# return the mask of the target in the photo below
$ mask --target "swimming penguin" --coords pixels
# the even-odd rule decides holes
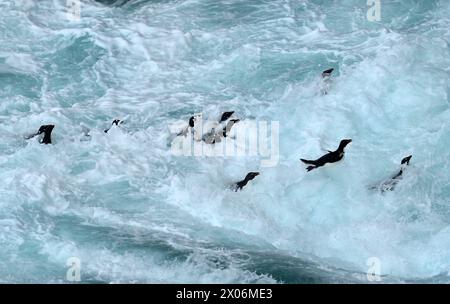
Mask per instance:
[[[220,131],[216,131],[216,128],[212,128],[212,130],[208,133],[204,135],[202,139],[205,143],[209,144],[213,144],[218,143],[222,141],[222,137],[225,138],[228,136],[230,131],[234,124],[235,124],[241,120],[238,119],[233,119],[229,120],[226,126]]]
[[[235,124],[241,120],[238,119],[232,119],[227,123],[226,127],[224,127],[222,131],[222,135],[223,137],[227,137],[229,133],[231,130],[231,129],[234,125]]]
[[[177,134],[177,136],[179,136],[183,135],[185,138],[187,135],[190,127],[192,131],[194,130],[193,127],[194,129],[196,119],[195,116],[191,116],[189,120],[188,126],[183,129],[182,131]]]
[[[220,123],[221,123],[229,119],[235,112],[233,111],[229,112],[225,112],[223,113],[219,122]]]
[[[195,120],[196,120],[194,116],[192,116],[191,118],[190,116],[189,123],[189,127],[193,128],[195,124]]]
[[[322,95],[327,95],[331,85],[330,82],[330,77],[331,75],[334,70],[334,68],[331,68],[322,72],[322,76],[321,91]]]
[[[345,139],[340,142],[338,149],[335,151],[327,151],[330,152],[315,160],[311,160],[301,159],[302,162],[312,166],[308,166],[307,169],[308,172],[319,167],[323,166],[328,163],[334,163],[339,161],[343,159],[345,153],[344,150],[347,145],[353,141],[350,139]]]
[[[53,125],[42,125],[39,129],[37,133],[31,135],[26,137],[26,139],[30,139],[34,137],[43,133],[44,133],[44,136],[42,140],[40,140],[40,143],[43,144],[50,144],[52,143],[51,138],[51,134],[55,126]]]
[[[322,72],[322,78],[330,77],[332,73],[334,70],[334,68],[331,68]]]
[[[412,154],[408,156],[403,158],[401,162],[401,166],[400,171],[388,180],[384,181],[381,185],[374,187],[370,188],[373,189],[378,189],[382,192],[395,190],[394,189],[395,187],[402,178],[403,173],[407,166],[409,166],[409,163],[412,157]]]
[[[106,133],[108,133],[108,132],[111,128],[113,125],[120,126],[118,125],[123,123],[124,122],[118,119],[116,119],[114,120],[113,121],[110,128],[109,128],[103,131]]]
[[[236,192],[239,190],[243,190],[241,189],[246,186],[248,182],[252,180],[261,173],[257,172],[251,172],[247,174],[244,180],[238,182],[233,185],[235,193]]]

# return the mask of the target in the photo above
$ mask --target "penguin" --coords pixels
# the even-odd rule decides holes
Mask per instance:
[[[229,111],[231,112],[225,112],[223,113],[219,122],[220,123],[221,123],[228,120],[235,112],[233,111]]]
[[[221,134],[223,137],[227,137],[229,133],[231,130],[231,129],[234,125],[235,124],[241,120],[237,119],[232,119],[230,120],[229,120],[226,126],[222,130],[222,134]]]
[[[370,189],[378,189],[382,192],[391,191],[393,191],[396,186],[401,179],[405,169],[409,166],[410,161],[412,157],[412,155],[408,155],[410,156],[404,157],[401,161],[401,166],[399,172],[393,176],[388,180],[385,181],[378,186],[373,187]]]
[[[252,180],[257,176],[261,174],[258,172],[251,172],[247,174],[244,180],[238,182],[233,185],[235,193],[236,192],[239,190],[242,190],[247,184],[247,183]]]
[[[34,137],[43,133],[44,135],[44,136],[40,142],[42,144],[51,144],[52,142],[51,138],[51,134],[55,126],[56,125],[41,125],[37,133],[31,135],[26,137],[26,139],[30,139]]]
[[[196,120],[194,116],[192,116],[191,118],[190,116],[189,123],[189,127],[193,128],[195,124],[195,120]]]
[[[331,68],[322,72],[322,78],[330,77],[332,73],[334,70],[334,68]]]
[[[327,151],[329,152],[318,159],[314,160],[299,159],[304,163],[309,165],[311,165],[306,168],[308,172],[319,167],[323,166],[328,163],[334,163],[339,161],[343,159],[345,153],[344,150],[347,145],[353,141],[350,139],[344,139],[340,142],[339,146],[336,151]]]
[[[225,138],[228,136],[231,129],[234,125],[235,124],[241,120],[237,119],[230,119],[227,124],[222,130],[217,132],[215,128],[211,128],[213,129],[208,133],[204,135],[202,139],[205,143],[209,144],[213,144],[218,143],[222,141],[222,137]]]
[[[330,88],[330,77],[332,73],[334,70],[334,68],[330,68],[322,72],[322,73],[321,94],[323,95],[327,95]]]
[[[229,119],[235,112],[231,111],[229,112],[223,112],[220,118],[220,121],[215,121],[211,123],[208,128],[211,128],[209,132],[205,134],[200,134],[203,132],[198,131],[201,139],[198,135],[196,141],[203,141],[208,144],[214,144],[220,142],[222,137],[227,137],[231,129],[234,124],[240,121],[239,119]],[[176,135],[186,137],[191,127],[191,133],[196,134],[197,123],[199,115],[190,117],[188,126],[187,126]],[[200,130],[202,130],[207,127],[204,125],[200,126]],[[217,131],[219,127],[222,130]],[[228,124],[224,125],[225,121]]]
[[[218,122],[214,122],[213,125],[214,127],[206,134],[202,137],[202,139],[205,143],[210,144],[214,144],[222,141],[221,138],[224,138],[228,136],[230,131],[234,124],[240,121],[239,119],[230,119],[235,112],[233,111],[229,111],[231,112],[224,112]],[[222,128],[221,130],[217,131],[218,128]],[[227,122],[226,125],[223,123]]]
[[[118,119],[114,119],[111,125],[111,127],[103,131],[106,133],[108,133],[108,132],[111,128],[113,125],[120,126],[118,125],[123,123],[123,121]]]
[[[182,136],[186,137],[188,133],[189,129],[190,128],[191,128],[191,132],[195,132],[194,131],[193,127],[194,129],[196,119],[195,116],[191,116],[189,119],[188,126],[187,126],[181,131],[176,135],[178,136]]]

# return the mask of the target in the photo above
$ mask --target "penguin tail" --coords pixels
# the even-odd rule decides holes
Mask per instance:
[[[315,165],[315,161],[312,160],[300,159],[303,163],[313,165]]]

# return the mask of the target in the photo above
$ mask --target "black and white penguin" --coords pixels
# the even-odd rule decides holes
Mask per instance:
[[[241,120],[237,119],[230,119],[224,128],[220,131],[216,131],[216,128],[212,128],[210,132],[204,135],[202,139],[205,143],[209,144],[213,144],[218,143],[222,141],[222,138],[226,138],[229,134],[231,130],[231,129],[234,125],[235,124]]]
[[[412,155],[403,158],[401,162],[401,166],[399,172],[393,176],[389,179],[383,182],[378,186],[372,187],[372,189],[378,189],[382,192],[389,191],[393,191],[395,187],[402,178],[403,174],[405,170],[409,165]]]
[[[231,131],[231,129],[234,125],[235,124],[241,120],[237,119],[232,119],[230,120],[229,120],[227,124],[222,130],[222,135],[223,137],[227,137],[228,136],[230,131]]]
[[[238,182],[233,185],[235,193],[236,192],[239,190],[243,190],[241,189],[246,186],[249,181],[253,180],[256,176],[260,175],[260,173],[258,172],[251,172],[247,174],[244,180]]]
[[[182,136],[186,137],[189,131],[190,128],[192,133],[194,132],[194,128],[196,120],[197,120],[196,116],[191,116],[189,119],[188,126],[187,126],[181,131],[176,135],[178,136]]]
[[[334,70],[334,68],[331,68],[322,72],[322,78],[330,77],[332,73]]]
[[[231,129],[236,123],[240,121],[239,119],[230,119],[235,112],[231,111],[229,112],[224,112],[221,116],[220,120],[218,122],[214,122],[212,127],[210,131],[202,136],[203,141],[208,144],[214,144],[222,141],[222,139],[228,136]]]
[[[118,126],[123,123],[123,121],[118,119],[114,119],[111,125],[111,127],[105,130],[104,131],[105,133],[109,133],[108,132],[111,128],[113,126],[115,125]]]
[[[190,116],[189,123],[189,127],[193,128],[195,125],[195,120],[196,120],[194,116],[192,116],[191,118]]]
[[[332,151],[315,160],[313,160],[299,159],[304,163],[309,165],[311,165],[306,168],[308,172],[319,167],[323,166],[328,163],[334,163],[339,161],[343,159],[345,153],[344,150],[347,145],[353,141],[350,139],[345,139],[340,142],[339,146],[336,151]]]
[[[321,91],[322,95],[327,95],[331,85],[330,80],[331,75],[334,70],[334,68],[330,68],[322,72],[322,76]]]
[[[40,141],[41,144],[51,144],[52,142],[51,138],[51,134],[55,126],[56,125],[42,125],[39,129],[37,133],[31,135],[26,137],[26,139],[30,139],[38,135],[44,134],[43,138]]]

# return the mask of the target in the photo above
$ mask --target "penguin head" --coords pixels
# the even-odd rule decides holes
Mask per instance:
[[[223,113],[219,122],[219,123],[223,122],[227,120],[236,112],[232,111],[229,111],[231,112],[225,112]]]
[[[410,155],[408,156],[403,158],[401,162],[401,165],[405,165],[403,164],[409,165],[410,160],[412,157],[412,155]]]
[[[51,136],[52,130],[53,130],[55,126],[53,125],[44,125],[42,126],[41,126],[36,134],[37,135],[44,133],[44,136],[42,140],[40,140],[40,143],[43,144],[50,144],[52,143]]]
[[[189,121],[189,125],[192,129],[194,126],[195,120],[196,120],[194,116],[192,116],[193,117],[190,117]]]
[[[253,179],[257,176],[261,174],[258,172],[251,172],[249,173],[248,173],[245,179],[246,180],[248,181]]]
[[[348,144],[352,142],[352,139],[342,139],[344,140],[340,140],[342,141],[340,142],[338,150],[343,150]]]
[[[197,113],[190,117],[189,122],[189,127],[193,128],[197,122],[202,121],[202,115],[201,113]]]
[[[52,131],[55,126],[53,125],[42,125],[39,129],[37,133],[39,135],[43,133],[45,134],[46,133],[48,134],[52,132]]]

